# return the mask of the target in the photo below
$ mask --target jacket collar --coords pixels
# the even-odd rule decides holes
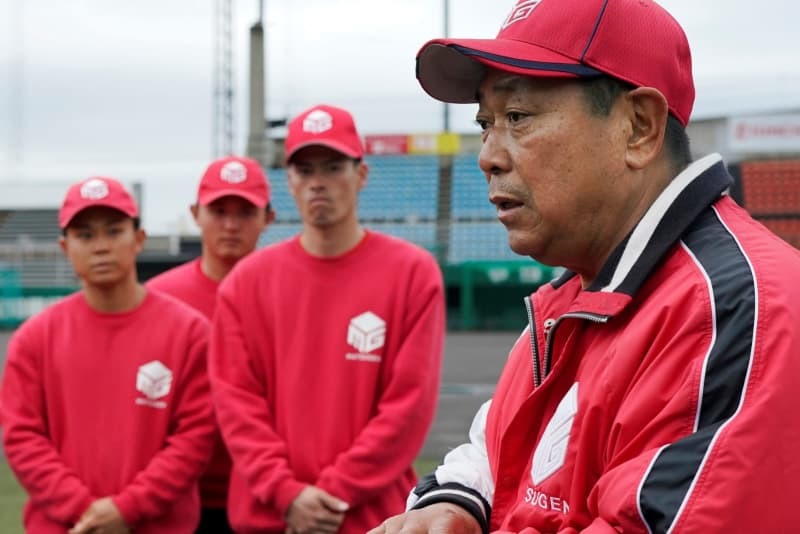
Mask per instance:
[[[577,297],[570,309],[580,309],[606,315],[614,315],[623,309],[632,299],[642,285],[701,212],[714,203],[721,195],[726,194],[733,182],[719,154],[711,154],[694,162],[672,180],[650,207],[628,236],[616,247],[592,284]],[[576,275],[568,271],[552,284],[557,288]]]

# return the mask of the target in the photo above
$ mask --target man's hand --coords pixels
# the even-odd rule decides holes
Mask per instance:
[[[129,534],[130,532],[121,515],[118,509],[109,496],[93,501],[91,504],[68,534]]]
[[[306,486],[290,505],[286,514],[287,534],[315,534],[319,533],[330,534],[335,534],[344,519],[344,515],[350,506],[343,501],[314,486]]]
[[[454,504],[448,503],[436,503],[417,510],[413,510],[390,518],[385,521],[379,526],[366,533],[368,534],[481,534],[481,528],[477,520],[466,510]]]

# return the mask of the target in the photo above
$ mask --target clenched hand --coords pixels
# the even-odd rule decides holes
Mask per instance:
[[[314,486],[306,486],[290,505],[286,515],[287,529],[287,534],[335,534],[344,519],[344,515],[349,507],[347,503]]]
[[[481,534],[481,528],[477,520],[466,510],[456,505],[448,503],[436,503],[417,510],[413,510],[390,518],[379,526],[371,530],[366,534]]]
[[[129,534],[130,530],[125,523],[118,509],[109,496],[93,501],[68,534]]]

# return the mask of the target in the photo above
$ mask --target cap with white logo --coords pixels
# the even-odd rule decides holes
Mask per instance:
[[[259,207],[265,207],[270,201],[270,186],[268,178],[259,162],[250,158],[231,156],[215,160],[208,166],[203,175],[198,188],[198,204],[207,205],[224,196],[238,196]]]
[[[354,159],[362,159],[364,152],[363,143],[357,131],[352,115],[344,109],[328,105],[318,105],[308,109],[290,121],[285,142],[285,160],[287,164],[298,150],[309,146],[318,145],[325,146]]]
[[[118,180],[108,177],[97,176],[86,179],[74,184],[68,189],[59,212],[59,227],[64,230],[79,212],[89,207],[102,206],[119,210],[129,217],[134,218],[138,216],[138,208],[132,196]]]

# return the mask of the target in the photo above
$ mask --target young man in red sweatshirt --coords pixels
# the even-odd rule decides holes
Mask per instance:
[[[156,534],[193,532],[199,520],[197,481],[211,454],[213,421],[206,368],[208,322],[202,315],[170,297],[147,291],[137,280],[136,258],[145,240],[134,199],[116,179],[95,176],[70,186],[60,210],[61,246],[81,282],[81,289],[26,321],[11,337],[0,392],[0,414],[3,426],[3,447],[9,463],[29,497],[24,510],[24,526],[30,534],[85,534],[90,532]]]
[[[260,235],[275,216],[270,204],[270,186],[267,176],[257,161],[249,158],[230,156],[215,160],[206,169],[199,184],[196,203],[191,206],[191,213],[201,231],[202,249],[200,257],[151,278],[147,283],[148,288],[167,293],[187,303],[212,320],[219,283],[231,271],[238,261],[255,249]],[[231,467],[231,459],[217,430],[215,447],[210,464],[200,480],[201,518],[196,534],[224,534],[233,532],[229,524],[226,507]]]
[[[366,185],[368,168],[363,159],[363,147],[351,115],[343,109],[321,105],[306,110],[290,122],[286,142],[289,187],[304,225],[299,236],[264,248],[243,259],[221,285],[212,331],[209,363],[215,404],[222,432],[234,462],[229,501],[230,520],[237,533],[331,532],[362,534],[392,511],[401,511],[416,477],[411,465],[420,450],[434,414],[438,391],[444,330],[444,299],[441,272],[432,254],[412,244],[362,227],[357,214],[358,193]]]

